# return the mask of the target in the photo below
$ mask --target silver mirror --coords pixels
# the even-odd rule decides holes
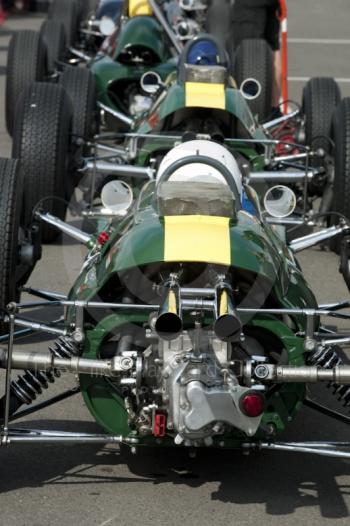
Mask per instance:
[[[105,185],[102,189],[101,196],[102,203],[104,208],[116,214],[122,214],[127,212],[131,206],[133,201],[133,192],[130,186],[126,183],[122,181],[118,180],[112,180]]]
[[[293,213],[296,207],[297,202],[295,193],[289,188],[280,184],[269,189],[266,193],[264,199],[264,206],[269,215],[276,218],[283,218],[287,217]]]
[[[158,73],[150,71],[145,73],[144,73],[142,77],[141,76],[140,84],[144,92],[148,93],[149,94],[155,94],[163,84],[161,79]]]
[[[102,17],[102,18],[99,22],[99,28],[102,35],[107,36],[111,36],[114,32],[116,30],[116,26],[112,18],[108,17]]]
[[[248,100],[253,100],[259,97],[261,93],[262,89],[260,82],[253,78],[248,78],[243,81],[240,87],[240,91],[244,98]]]

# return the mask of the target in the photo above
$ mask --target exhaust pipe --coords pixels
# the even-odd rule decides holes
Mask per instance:
[[[231,291],[229,287],[225,284],[221,284],[217,287],[216,296],[216,320],[214,324],[214,332],[219,339],[228,342],[233,342],[239,340],[242,328],[242,323],[235,309]]]
[[[170,341],[176,339],[181,333],[183,329],[183,325],[181,313],[180,286],[173,280],[169,285],[164,301],[159,311],[158,317],[156,319],[154,328],[159,337],[165,340]]]

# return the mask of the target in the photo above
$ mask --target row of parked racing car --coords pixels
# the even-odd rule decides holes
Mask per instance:
[[[272,117],[272,51],[264,40],[248,39],[228,51],[208,23],[209,2],[195,0],[90,2],[78,0],[54,0],[39,32],[26,30],[15,33],[9,48],[6,99],[6,125],[13,139],[12,160],[0,160],[0,230],[2,238],[0,273],[1,340],[9,344],[0,353],[0,364],[6,371],[5,394],[0,405],[1,443],[47,441],[119,443],[135,447],[142,445],[174,445],[286,450],[350,458],[350,442],[282,442],[275,440],[304,405],[349,424],[349,417],[319,405],[306,394],[306,383],[325,381],[347,408],[350,404],[350,367],[342,363],[338,350],[350,337],[330,330],[325,323],[328,317],[348,319],[349,301],[320,306],[304,277],[295,254],[318,244],[340,253],[340,269],[348,288],[350,284],[350,99],[341,99],[340,89],[332,78],[312,78],[304,87],[302,104],[288,101],[288,113]],[[27,283],[44,246],[62,232],[87,246],[85,262],[69,293],[32,289]],[[87,406],[104,431],[97,434],[17,430],[9,422],[74,395],[80,391]],[[79,374],[79,386],[43,402],[32,403],[64,370]],[[46,353],[14,349],[15,340],[38,330],[58,337]],[[60,319],[38,323],[23,316],[28,309],[59,306],[64,310]],[[20,302],[21,291],[34,295],[38,301]],[[81,219],[81,229],[72,224],[72,215]],[[12,370],[23,371],[15,379]]]

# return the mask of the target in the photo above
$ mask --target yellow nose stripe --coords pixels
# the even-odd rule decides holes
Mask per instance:
[[[150,6],[149,5],[147,0],[129,0],[129,6],[128,11],[129,13],[129,17],[141,16],[145,16],[152,15],[152,10]]]
[[[185,84],[186,98],[186,107],[203,107],[215,109],[225,109],[226,105],[225,88],[224,84],[216,84],[202,83],[188,82]]]
[[[164,260],[168,262],[172,261],[187,262],[205,262],[226,265],[231,265],[231,252],[229,222],[229,218],[206,216],[166,216],[164,219],[165,223]]]

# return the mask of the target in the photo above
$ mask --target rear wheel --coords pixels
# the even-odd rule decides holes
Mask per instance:
[[[37,31],[26,30],[15,33],[11,40],[9,48],[7,66],[6,93],[6,118],[7,130],[12,136],[14,123],[17,102],[23,91],[34,82],[44,80],[46,75],[47,65],[46,49],[40,34]]]
[[[23,174],[19,166],[19,162],[15,160],[0,159],[0,223],[1,241],[0,262],[0,333],[4,331],[5,325],[1,320],[3,318],[4,310],[10,301],[17,301],[19,298],[16,270],[19,264],[19,234],[21,210],[23,191]]]
[[[305,118],[305,136],[306,144],[315,150],[322,148],[326,153],[330,153],[331,149],[331,144],[330,140],[332,128],[332,118],[334,110],[338,105],[341,99],[341,93],[338,85],[333,78],[323,77],[309,79],[303,91],[303,100],[302,105]]]
[[[13,158],[20,159],[26,178],[23,209],[26,223],[30,223],[34,208],[42,201],[40,208],[64,219],[66,206],[63,200],[69,198],[70,185],[69,174],[70,150],[70,137],[72,118],[72,106],[69,98],[61,86],[47,83],[35,83],[23,95],[19,102],[19,109],[15,125],[13,143]],[[42,233],[43,242],[50,242],[56,237],[57,231],[43,224]]]
[[[261,93],[257,98],[248,102],[253,115],[257,117],[258,121],[261,122],[267,119],[271,113],[272,107],[273,66],[273,55],[271,49],[265,40],[261,39],[246,39],[241,42],[234,55],[234,76],[239,88],[246,79],[255,79],[261,84]]]
[[[78,0],[53,0],[53,1],[49,9],[48,18],[60,22],[64,25],[66,36],[66,40],[68,45],[74,45],[77,40],[77,37],[79,21],[80,6]]]
[[[216,0],[211,2],[209,6],[205,24],[206,31],[216,37],[225,47],[230,44],[229,40],[231,29],[231,6],[229,0]],[[227,50],[232,52],[233,48]]]
[[[76,67],[72,67],[66,69],[62,74],[60,78],[60,83],[63,87],[70,98],[73,106],[73,128],[72,132],[75,139],[81,138],[86,140],[90,138],[93,128],[95,111],[96,89],[94,77],[90,70]]]
[[[332,211],[339,213],[350,219],[350,98],[344,98],[334,112],[332,125],[333,131],[333,139],[335,144],[334,148],[334,160],[335,164],[334,183]],[[331,242],[331,248],[339,254],[341,243],[340,235],[338,238]],[[338,222],[335,218],[332,223]]]
[[[46,46],[47,50],[47,54],[48,68],[49,73],[53,73],[57,68],[57,62],[63,59],[65,53],[66,43],[65,29],[62,22],[54,20],[46,19],[41,27],[40,33],[43,41]]]

